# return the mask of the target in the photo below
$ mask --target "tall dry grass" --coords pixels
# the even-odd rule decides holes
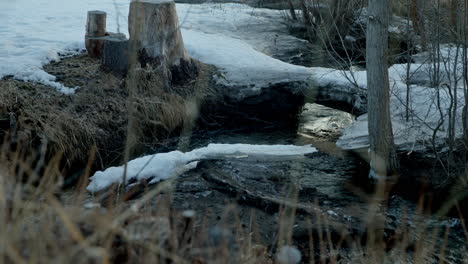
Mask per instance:
[[[275,263],[277,251],[283,246],[293,245],[302,250],[303,263],[362,263],[466,263],[467,258],[454,260],[449,253],[454,250],[448,242],[450,227],[443,229],[430,227],[426,217],[425,201],[421,199],[416,214],[422,217],[415,223],[406,223],[405,216],[413,212],[402,213],[400,223],[392,237],[384,237],[385,214],[389,183],[380,181],[373,196],[362,195],[368,202],[368,210],[361,215],[364,232],[359,236],[342,233],[341,238],[336,238],[333,219],[316,204],[316,214],[306,217],[306,221],[301,220],[309,234],[308,241],[299,242],[293,238],[297,228],[298,215],[294,203],[283,203],[278,212],[278,228],[275,241],[260,242],[258,231],[262,224],[252,213],[248,225],[241,224],[237,205],[227,206],[225,216],[218,223],[217,233],[213,236],[213,224],[204,220],[204,212],[178,211],[173,209],[171,203],[171,193],[178,179],[170,180],[150,188],[135,200],[125,200],[114,190],[109,191],[113,194],[103,205],[99,196],[92,196],[85,191],[93,156],[89,154],[89,161],[79,183],[71,190],[62,190],[63,179],[59,169],[60,155],[50,161],[39,174],[19,153],[12,153],[4,149],[1,156],[0,199],[0,263]],[[293,187],[284,199],[295,200],[295,192]],[[468,240],[468,233],[464,225],[465,242]]]

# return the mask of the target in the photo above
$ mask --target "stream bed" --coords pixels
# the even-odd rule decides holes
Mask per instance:
[[[368,221],[380,222],[387,250],[393,254],[392,260],[406,263],[415,258],[416,248],[421,245],[435,248],[434,253],[426,255],[428,263],[438,260],[438,250],[443,244],[443,234],[448,229],[446,259],[448,263],[460,263],[468,249],[465,241],[462,220],[455,218],[438,218],[434,215],[421,213],[415,201],[407,200],[395,194],[390,194],[376,211],[376,220],[369,219],[369,211],[373,200],[380,199],[373,196],[372,190],[375,182],[367,178],[368,166],[358,155],[341,150],[334,144],[342,128],[353,122],[354,116],[342,111],[316,104],[306,104],[298,117],[298,126],[276,127],[271,125],[263,125],[243,127],[241,121],[237,128],[206,130],[196,132],[190,137],[188,150],[203,147],[211,143],[280,144],[304,145],[309,144],[317,148],[318,152],[295,158],[276,156],[241,156],[223,157],[200,161],[197,168],[184,174],[177,179],[172,196],[172,206],[177,210],[193,210],[204,217],[199,226],[221,226],[236,235],[252,232],[256,238],[255,243],[273,247],[278,242],[279,230],[285,225],[291,224],[292,243],[303,252],[310,252],[310,234],[317,235],[324,231],[320,229],[320,221],[326,221],[332,244],[337,245],[343,240],[366,239]],[[328,251],[325,258],[332,258],[337,255],[349,262],[353,262],[352,244],[343,243],[339,249]],[[292,204],[295,206],[296,215],[292,223],[284,220],[281,213]],[[306,260],[324,258],[323,252],[316,251],[313,256],[308,253],[303,254]],[[409,240],[403,256],[396,245],[404,238]]]
[[[251,93],[240,93],[235,85],[231,89],[243,96],[233,105],[245,113],[261,112],[272,117],[273,121],[252,120],[248,123],[226,115],[224,121],[214,126],[197,127],[189,133],[173,138],[169,147],[150,149],[151,153],[175,150],[188,151],[216,143],[311,145],[319,151],[298,157],[287,156],[235,155],[227,157],[215,157],[199,161],[197,168],[184,173],[176,179],[170,192],[164,192],[150,200],[148,209],[158,215],[161,203],[170,200],[171,209],[183,211],[194,210],[197,216],[196,229],[219,227],[238,238],[247,233],[253,244],[266,245],[272,252],[283,238],[280,230],[290,229],[289,243],[299,248],[303,254],[303,261],[320,258],[330,262],[337,256],[352,264],[357,241],[366,246],[368,226],[373,226],[383,234],[386,251],[405,264],[421,247],[431,249],[427,256],[427,262],[462,263],[467,251],[465,220],[436,216],[432,211],[418,208],[417,194],[420,190],[418,185],[408,185],[404,190],[416,195],[416,199],[407,199],[395,193],[383,198],[372,196],[375,183],[368,179],[368,164],[356,153],[344,151],[334,144],[344,128],[354,122],[355,115],[311,102],[299,104],[303,97],[290,94],[298,84],[290,78],[269,82],[289,68],[293,77],[309,77],[310,69],[295,66],[327,66],[325,56],[311,52],[315,49],[306,40],[293,37],[284,23],[282,13],[236,5],[231,6],[233,12],[227,17],[225,7],[180,5],[181,16],[186,47],[200,60],[207,64],[228,62],[226,72],[251,74],[252,83],[246,82],[246,77],[239,77],[241,88]],[[41,0],[29,8],[16,8],[17,3],[6,6],[4,13],[12,12],[14,18],[28,18],[6,33],[5,50],[18,56],[6,57],[3,70],[5,87],[22,87],[8,95],[19,93],[26,103],[34,102],[31,112],[45,113],[41,117],[58,116],[54,119],[26,119],[23,134],[34,138],[36,131],[43,132],[42,124],[58,124],[57,131],[71,131],[79,145],[70,144],[73,154],[81,154],[76,157],[79,169],[83,169],[88,149],[79,149],[90,135],[97,140],[110,162],[100,164],[100,169],[115,165],[120,159],[126,135],[128,92],[123,78],[102,72],[99,61],[90,59],[84,54],[42,67],[45,57],[49,61],[58,60],[65,43],[74,43],[72,55],[80,52],[83,35],[85,12],[84,6],[108,11],[111,22],[116,16],[117,24],[108,29],[119,30],[119,8],[125,15],[129,4],[106,1],[95,6],[94,0],[87,3],[69,2],[70,10],[52,9]],[[130,207],[148,190],[156,189],[159,185],[137,185],[139,193],[127,201]],[[63,87],[80,87],[74,96],[64,95],[47,85]],[[42,84],[15,81],[12,76],[17,73],[28,80],[41,77]],[[287,117],[298,105],[303,107],[299,114],[280,124],[273,120]],[[268,92],[256,94],[255,80],[272,89]],[[230,68],[233,58],[251,63],[251,69],[238,64]],[[65,16],[67,23],[55,29],[54,19]],[[30,53],[23,51],[25,41],[32,40]],[[329,241],[324,253],[320,246],[325,235]],[[278,66],[278,70],[269,72],[272,61]],[[249,56],[243,58],[233,51],[242,51]],[[447,249],[442,259],[439,253],[442,247]],[[221,55],[231,55],[224,61],[219,61]],[[252,92],[258,96],[246,103]],[[65,112],[71,114],[69,120],[63,118]],[[299,79],[302,86],[310,83]],[[279,93],[288,86],[288,92]],[[337,101],[328,104],[337,107]],[[432,199],[444,200],[445,196]]]

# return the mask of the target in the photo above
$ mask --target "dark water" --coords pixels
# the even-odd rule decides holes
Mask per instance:
[[[318,149],[324,155],[318,156],[320,168],[306,166],[301,162],[299,166],[305,175],[302,177],[308,184],[312,185],[329,198],[328,202],[336,206],[335,210],[347,215],[352,215],[356,212],[365,212],[368,206],[367,202],[372,195],[376,182],[368,178],[368,165],[356,153],[344,151],[335,145],[335,138],[324,138],[304,133],[298,129],[302,126],[300,117],[298,117],[298,124],[294,126],[254,125],[225,129],[207,129],[198,131],[185,139],[188,149],[203,147],[211,143],[226,143],[265,144],[269,145],[278,144],[286,144],[301,145],[310,144]],[[386,202],[387,206],[382,212],[386,217],[388,227],[394,230],[406,225],[415,227],[424,222],[425,229],[440,233],[448,228],[452,231],[448,238],[448,244],[454,249],[453,254],[454,258],[461,257],[467,248],[464,242],[463,223],[458,217],[451,218],[444,217],[440,218],[433,214],[422,215],[418,214],[418,195],[403,196],[404,193],[419,194],[419,186],[415,184],[406,186],[396,185],[400,189],[390,192]],[[335,173],[325,168],[343,168],[343,173]],[[239,170],[248,169],[248,166],[241,166]]]

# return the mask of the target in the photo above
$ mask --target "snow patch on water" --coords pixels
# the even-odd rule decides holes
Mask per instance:
[[[198,161],[211,158],[218,158],[235,155],[254,155],[277,156],[296,156],[316,152],[317,150],[309,145],[302,146],[286,145],[261,145],[239,144],[210,144],[206,147],[197,149],[184,153],[179,151],[175,151],[145,156],[128,162],[126,170],[126,182],[137,180],[151,179],[150,183],[156,183],[163,180],[180,175],[187,171],[196,168]],[[97,171],[91,178],[91,182],[86,189],[91,192],[97,192],[117,183],[122,183],[123,177],[125,170],[125,166],[111,167],[103,171]]]

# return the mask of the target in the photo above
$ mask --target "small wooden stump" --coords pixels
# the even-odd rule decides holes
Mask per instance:
[[[105,36],[106,32],[106,20],[107,16],[106,12],[95,10],[93,11],[89,11],[87,17],[86,35],[89,36],[100,37]]]
[[[85,39],[86,50],[87,50],[89,56],[94,58],[98,58],[101,57],[104,43],[104,37],[92,37],[86,36]]]
[[[104,38],[103,50],[102,54],[101,63],[103,68],[110,71],[120,74],[125,75],[128,69],[128,41],[124,34],[112,34]]]
[[[87,20],[85,42],[86,48],[88,53],[90,57],[96,57],[96,58],[101,56],[104,42],[103,37],[107,36],[106,35],[106,19],[107,15],[105,12],[96,10],[94,11],[89,11],[87,16]]]

